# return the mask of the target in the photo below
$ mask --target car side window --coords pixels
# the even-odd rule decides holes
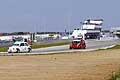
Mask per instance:
[[[20,46],[24,46],[24,43],[21,43]]]
[[[27,42],[26,44],[25,42],[25,46],[28,46]]]

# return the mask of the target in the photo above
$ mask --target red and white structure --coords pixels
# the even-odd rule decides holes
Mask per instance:
[[[76,38],[80,35],[84,36],[83,37],[83,39],[95,39],[100,37],[100,33],[102,28],[103,20],[104,19],[89,19],[85,20],[82,24],[81,29],[75,29],[72,34],[72,37],[75,38]]]
[[[101,30],[103,22],[103,19],[87,19],[89,20],[85,20],[82,24],[84,25],[82,25],[82,29],[87,30]]]

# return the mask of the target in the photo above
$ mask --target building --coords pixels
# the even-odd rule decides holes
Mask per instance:
[[[120,38],[120,27],[116,27],[112,28],[112,30],[113,34]]]
[[[89,19],[85,20],[82,24],[81,29],[74,29],[73,34],[72,32],[72,37],[75,38],[76,38],[80,35],[84,36],[83,37],[83,39],[96,39],[100,37],[100,33],[102,28],[103,20],[104,19]]]

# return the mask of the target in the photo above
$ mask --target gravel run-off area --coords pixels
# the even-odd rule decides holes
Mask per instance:
[[[105,50],[86,52],[79,52],[65,53],[59,54],[41,55],[37,55],[19,56],[0,56],[0,80],[108,80],[111,76],[113,74],[118,73],[116,72],[120,70],[120,49],[116,49],[112,50]]]

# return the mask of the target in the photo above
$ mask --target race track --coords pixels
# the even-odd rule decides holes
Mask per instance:
[[[86,45],[87,45],[87,48],[85,49],[84,50],[88,50],[88,49],[100,49],[105,47],[108,47],[113,45],[116,45],[120,43],[120,40],[118,39],[117,40],[86,40]],[[76,51],[76,49],[74,50],[73,49],[71,50],[69,49],[69,45],[64,45],[64,46],[54,46],[54,47],[40,48],[40,49],[33,49],[32,53],[47,53],[47,52],[55,52],[58,51],[59,52],[59,51],[68,51],[69,50],[69,51]],[[83,50],[83,49],[79,49],[79,50]],[[77,50],[78,50],[78,49]]]

